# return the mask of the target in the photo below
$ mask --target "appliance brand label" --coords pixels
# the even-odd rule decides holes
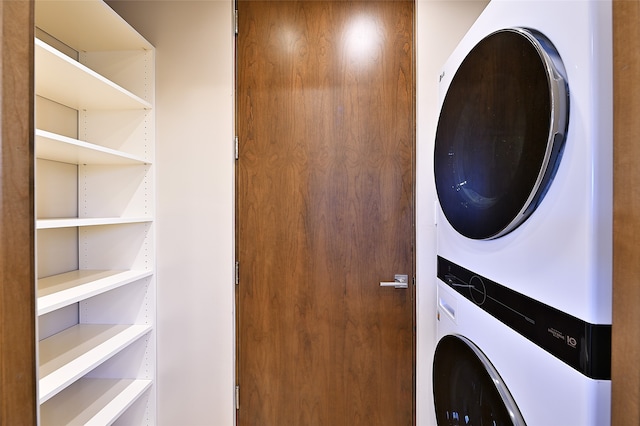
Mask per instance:
[[[555,338],[558,339],[565,341],[567,345],[573,348],[576,348],[577,344],[577,339],[568,335],[566,335],[562,332],[554,328],[549,327],[547,331]]]
[[[560,331],[556,329],[552,328],[548,328],[548,330],[547,331],[554,337],[558,339],[564,340],[565,338],[564,334]]]

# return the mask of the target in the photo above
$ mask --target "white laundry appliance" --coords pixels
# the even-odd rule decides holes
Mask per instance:
[[[502,417],[492,403],[483,400],[494,387],[511,423],[535,425],[606,425],[610,420],[610,378],[612,275],[612,18],[610,1],[557,0],[553,1],[492,0],[457,47],[440,74],[441,106],[434,152],[434,170],[439,203],[437,207],[439,340],[434,363],[434,392],[438,421],[442,424],[508,424],[494,420]],[[455,358],[456,354],[478,360],[489,382],[472,379],[473,362]]]

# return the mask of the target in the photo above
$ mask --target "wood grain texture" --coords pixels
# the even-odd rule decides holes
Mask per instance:
[[[238,383],[240,387],[239,425],[412,425],[415,421],[415,287],[404,290],[379,287],[379,281],[392,281],[396,272],[414,276],[414,223],[415,97],[412,2],[377,2],[239,1],[237,121],[240,146],[237,174],[237,258],[241,264],[238,291]]]
[[[34,118],[33,101],[33,1],[0,1],[0,55],[2,66],[0,74],[0,307],[0,425],[35,425],[37,417],[35,338],[35,301],[33,160],[33,122]]]
[[[640,424],[640,341],[640,286],[637,281],[640,276],[640,201],[640,169],[638,165],[640,154],[640,67],[640,1],[634,0],[613,1],[614,70],[614,175],[613,270],[612,385],[612,425],[636,425]]]

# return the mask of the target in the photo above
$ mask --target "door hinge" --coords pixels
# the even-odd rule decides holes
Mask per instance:
[[[234,10],[234,31],[235,35],[238,35],[239,32],[238,27],[238,9]]]
[[[239,385],[236,385],[235,390],[235,409],[238,410],[239,410],[239,402],[240,394]]]
[[[235,149],[234,147],[235,153],[235,159],[238,160],[239,156],[239,137],[237,136],[236,135],[234,139]]]
[[[239,283],[239,263],[240,262],[236,261],[235,266],[235,284],[238,285]]]

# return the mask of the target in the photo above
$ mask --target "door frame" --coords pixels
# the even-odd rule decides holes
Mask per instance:
[[[640,370],[636,367],[640,357],[640,311],[637,307],[640,303],[640,288],[637,284],[637,278],[640,274],[640,247],[635,239],[640,232],[640,193],[636,188],[640,173],[637,163],[640,153],[637,137],[640,132],[640,122],[636,119],[640,113],[640,95],[637,77],[640,73],[640,32],[637,25],[640,20],[640,0],[613,0],[613,46],[614,98],[613,115],[614,119],[613,228],[613,315],[612,338],[612,424],[640,424]]]
[[[36,362],[35,283],[34,152],[34,0],[0,1],[0,60],[3,68],[0,74],[0,219],[0,364],[0,424],[36,424],[38,411]]]

